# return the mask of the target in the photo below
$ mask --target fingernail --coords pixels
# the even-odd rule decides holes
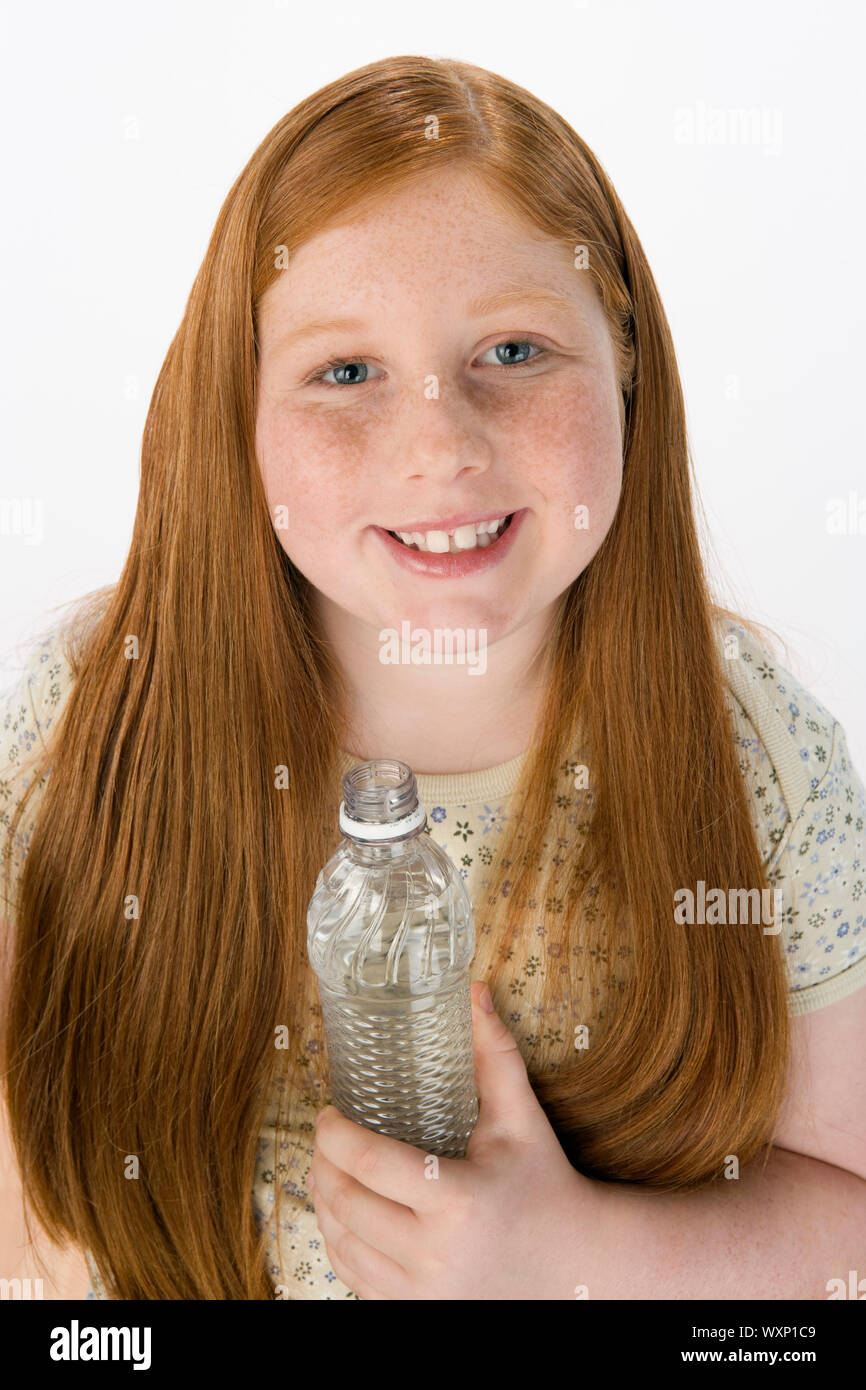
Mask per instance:
[[[315,1186],[315,1180],[311,1172],[307,1178],[308,1188],[308,1192],[312,1192]]]
[[[494,1007],[491,995],[488,986],[485,984],[479,998],[480,1006],[488,1013],[494,1012]]]

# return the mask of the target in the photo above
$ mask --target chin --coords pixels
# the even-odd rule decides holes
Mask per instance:
[[[407,604],[380,626],[401,632],[401,624],[407,623],[411,631],[428,632],[433,633],[436,629],[462,634],[466,640],[472,632],[477,643],[483,639],[488,647],[508,634],[518,624],[512,615],[499,611],[491,611],[490,606],[468,603],[435,606],[431,604],[417,605]]]

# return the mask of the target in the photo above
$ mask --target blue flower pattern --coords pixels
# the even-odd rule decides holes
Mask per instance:
[[[772,689],[774,704],[805,771],[808,790],[801,806],[788,807],[760,733],[765,703],[730,696],[732,727],[753,812],[753,823],[771,885],[782,889],[784,914],[781,937],[788,964],[792,1001],[800,997],[812,1008],[829,1001],[822,994],[853,968],[850,986],[866,984],[866,790],[851,762],[843,727],[741,627],[733,626],[756,692]],[[330,1267],[305,1182],[311,1161],[315,1114],[328,1098],[300,1064],[297,1083],[290,1089],[288,1128],[266,1123],[259,1141],[252,1192],[253,1210],[258,1228],[266,1233],[265,1264],[275,1288],[287,1278],[292,1299],[357,1299]],[[54,632],[35,648],[24,675],[0,701],[0,849],[12,859],[13,886],[30,841],[29,819],[13,845],[8,840],[9,816],[28,780],[25,760],[50,727],[73,678]],[[428,810],[428,829],[453,860],[478,906],[508,815],[518,769],[507,763],[500,768],[457,776],[461,799],[442,797],[436,776],[418,775],[419,794]],[[531,919],[503,969],[478,912],[473,975],[489,979],[497,1007],[519,1038],[524,1055],[544,1041],[570,1048],[572,1042],[561,1012],[543,1007],[538,983],[550,972],[565,971],[558,944],[547,945],[543,924]],[[92,1282],[87,1298],[106,1298],[96,1267],[87,1253]],[[318,1044],[306,1039],[297,1060],[315,1061]],[[276,1182],[282,1185],[280,1230],[274,1218]],[[491,794],[503,767],[514,774]],[[569,844],[561,839],[550,850],[561,859]],[[568,764],[559,796],[572,785]],[[627,957],[631,948],[620,945],[617,955]]]

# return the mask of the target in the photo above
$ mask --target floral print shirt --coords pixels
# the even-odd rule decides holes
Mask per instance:
[[[782,891],[781,938],[790,981],[789,1010],[796,1016],[825,1006],[866,984],[866,790],[850,759],[844,730],[835,718],[741,626],[724,621],[717,632],[725,666],[731,725],[752,807],[752,820],[771,886]],[[565,971],[556,942],[546,943],[544,927],[528,914],[507,952],[498,951],[478,912],[509,814],[524,755],[481,772],[415,775],[430,834],[451,856],[476,907],[476,950],[471,975],[488,980],[497,1010],[512,1030],[530,1069],[567,1055],[573,1043],[563,1009],[542,1005],[540,987],[548,972]],[[311,1037],[302,1044],[294,1061],[286,1127],[269,1118],[261,1132],[251,1194],[256,1222],[267,1233],[266,1264],[277,1299],[356,1299],[356,1295],[331,1271],[306,1184],[312,1156],[315,1114],[330,1099],[316,1071],[321,1041]],[[40,739],[45,742],[73,678],[53,632],[33,648],[22,675],[0,702],[0,852],[10,856],[16,874],[28,849],[34,804],[15,843],[8,842],[9,815],[28,779],[24,760]],[[88,1252],[92,1297],[107,1297],[98,1271]],[[573,786],[574,764],[563,764],[561,795]],[[282,1184],[280,1228],[274,1216],[276,1184]],[[630,949],[625,941],[616,949],[624,973]],[[11,921],[15,893],[0,909]],[[568,844],[550,846],[551,855],[567,853]],[[356,760],[343,754],[341,772]]]

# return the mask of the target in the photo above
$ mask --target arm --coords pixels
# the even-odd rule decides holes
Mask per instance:
[[[866,988],[862,987],[835,1003],[792,1020],[792,1053],[784,1100],[774,1135],[774,1147],[765,1168],[757,1161],[741,1171],[739,1179],[726,1179],[694,1192],[664,1194],[613,1184],[601,1184],[612,1227],[611,1260],[602,1255],[598,1287],[590,1286],[590,1298],[829,1298],[828,1279],[864,1281],[858,1297],[866,1296],[866,1013]],[[627,1261],[617,1252],[629,1249]]]
[[[31,1280],[31,1288],[41,1290],[36,1296],[51,1299],[85,1299],[89,1273],[80,1250],[55,1246],[30,1212],[30,1225],[34,1238],[32,1244],[25,1223],[25,1210],[17,1156],[9,1130],[5,1086],[0,1083],[0,1270],[5,1278]],[[0,914],[0,1033],[4,1032],[8,1000],[11,927]]]
[[[658,1193],[606,1183],[610,1235],[609,1256],[600,1258],[597,1276],[589,1284],[590,1299],[828,1299],[827,1280],[842,1279],[846,1285],[852,1268],[863,1281],[861,1297],[866,1293],[866,1181],[849,1171],[775,1146],[765,1168],[753,1163],[735,1180],[720,1179],[713,1186],[686,1193]]]
[[[480,981],[472,984],[476,1076],[481,1111],[463,1160],[442,1158],[431,1182],[423,1150],[353,1124],[330,1105],[320,1115],[308,1182],[333,1271],[362,1299],[575,1299],[585,1289],[589,1299],[828,1298],[828,1280],[866,1277],[866,1085],[859,1069],[866,1042],[866,988],[793,1025],[796,1039],[781,1125],[767,1165],[751,1164],[736,1178],[691,1191],[668,1193],[588,1178],[570,1163],[532,1089],[521,1054],[505,1022],[481,1003]],[[806,1029],[819,1033],[824,1042],[807,1048]]]

